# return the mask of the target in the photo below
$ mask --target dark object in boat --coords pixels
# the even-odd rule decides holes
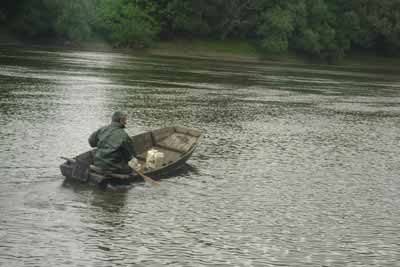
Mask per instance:
[[[137,163],[142,173],[148,176],[152,177],[168,173],[176,170],[183,166],[190,157],[196,148],[201,135],[199,130],[176,126],[163,128],[144,133],[131,137],[137,154]],[[60,165],[62,175],[69,179],[92,183],[100,185],[109,182],[115,181],[125,183],[127,183],[144,180],[136,173],[127,175],[123,174],[108,173],[101,170],[92,165],[95,151],[95,149],[83,153],[71,159],[63,157],[66,161]],[[155,168],[151,168],[146,164],[147,154],[152,148],[164,154],[164,158],[162,166]]]

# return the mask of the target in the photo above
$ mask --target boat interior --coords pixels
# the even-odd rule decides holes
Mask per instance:
[[[132,137],[133,142],[139,163],[144,165],[146,161],[148,150],[155,149],[164,154],[164,159],[165,165],[167,165],[174,162],[181,157],[186,153],[191,150],[198,140],[201,134],[197,130],[180,127],[168,127],[137,135]]]

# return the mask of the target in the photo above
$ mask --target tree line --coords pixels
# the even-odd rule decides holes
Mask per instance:
[[[186,38],[211,38],[223,40],[227,38],[240,38],[256,44],[261,50],[270,53],[284,53],[290,50],[325,59],[335,59],[352,50],[365,50],[387,55],[398,55],[400,46],[400,0],[67,0],[2,0],[0,6],[0,23],[14,33],[26,38],[34,39],[41,38],[55,38],[77,42],[95,39],[104,39],[115,46],[124,47],[149,46],[161,39]]]

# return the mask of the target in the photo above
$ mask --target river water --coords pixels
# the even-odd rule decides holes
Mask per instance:
[[[33,48],[0,47],[0,266],[345,266],[400,266],[400,159],[399,155],[400,99],[400,70],[388,67],[367,66],[349,67],[286,64],[274,62],[258,63],[128,54],[121,52],[95,52]],[[60,156],[72,157],[89,149],[87,139],[91,132],[108,123],[111,113],[116,110],[125,110],[129,115],[127,131],[131,135],[166,126],[180,125],[199,129],[204,133],[199,146],[188,163],[190,167],[163,181],[158,189],[141,182],[123,193],[65,182],[59,170]]]

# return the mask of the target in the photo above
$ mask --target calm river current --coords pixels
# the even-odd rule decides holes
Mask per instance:
[[[298,266],[400,266],[400,70],[370,66],[350,67],[218,61],[172,57],[141,56],[119,52],[91,52],[34,48],[1,47],[0,55],[0,266]],[[114,110],[125,110],[129,115],[127,131],[131,135],[166,126],[180,125],[199,129],[204,133],[199,146],[189,161],[190,168],[162,181],[158,189],[141,182],[125,193],[65,182],[59,170],[60,156],[72,157],[89,149],[87,139],[90,133],[108,122]]]

